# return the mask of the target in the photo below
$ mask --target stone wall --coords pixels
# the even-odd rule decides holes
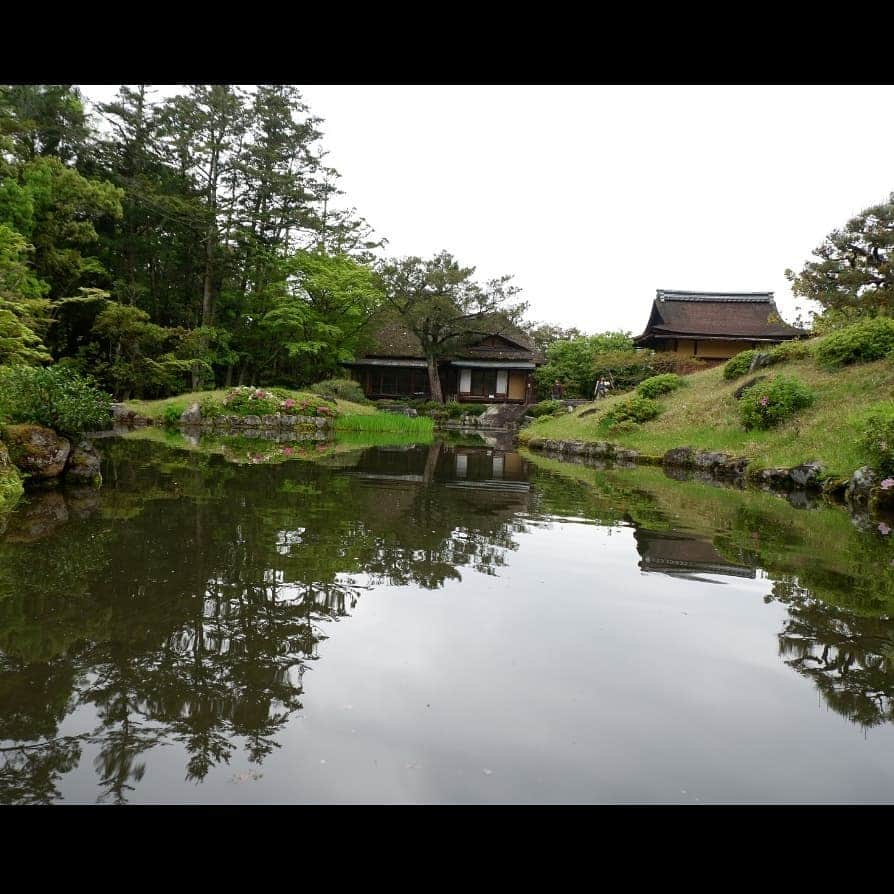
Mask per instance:
[[[811,494],[824,496],[845,503],[853,509],[864,507],[873,512],[894,512],[894,488],[869,468],[857,469],[850,479],[835,479],[825,476],[822,464],[814,461],[787,468],[749,469],[749,458],[731,456],[725,453],[694,450],[688,447],[673,448],[658,456],[645,454],[607,442],[582,442],[535,438],[525,445],[532,449],[555,454],[560,458],[589,458],[623,465],[640,464],[661,465],[669,477],[677,478],[725,481],[740,485],[751,484],[768,491],[786,494],[793,503],[809,503]]]

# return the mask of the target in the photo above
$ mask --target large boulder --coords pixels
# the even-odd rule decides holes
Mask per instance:
[[[5,427],[3,436],[8,448],[11,459],[18,469],[35,479],[46,479],[58,477],[64,469],[70,452],[70,442],[52,430],[41,426],[30,424],[18,424]]]
[[[695,453],[691,448],[685,447],[671,448],[663,455],[662,460],[663,465],[674,467],[678,467],[687,468],[695,465]]]
[[[795,484],[801,487],[811,487],[820,488],[822,485],[822,479],[823,465],[815,460],[792,468],[790,471],[790,477]]]
[[[855,504],[867,503],[872,491],[878,484],[879,476],[873,469],[864,466],[856,470],[847,485],[845,491],[845,498],[848,503]]]
[[[180,420],[181,424],[194,426],[202,424],[202,416],[200,407],[198,403],[194,401],[181,415]]]
[[[102,483],[101,470],[101,459],[96,449],[89,440],[82,440],[72,450],[69,457],[65,473],[66,479],[79,483],[89,483],[97,486]]]
[[[123,427],[132,427],[135,423],[136,415],[134,411],[129,409],[122,403],[111,403],[111,410],[113,425]]]
[[[753,372],[758,369],[770,366],[773,362],[772,356],[768,353],[762,352],[754,355],[751,361],[748,372]]]

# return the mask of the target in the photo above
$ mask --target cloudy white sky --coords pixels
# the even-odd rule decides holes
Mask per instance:
[[[774,291],[782,315],[792,322],[803,301],[793,298],[783,270],[799,269],[826,234],[865,207],[883,201],[894,188],[894,117],[878,113],[894,105],[894,88],[849,86],[307,86],[300,88],[313,113],[323,118],[328,161],[341,172],[346,197],[389,243],[390,255],[429,255],[446,248],[483,278],[510,273],[531,306],[529,318],[594,331],[643,329],[656,288],[739,291]],[[103,102],[117,91],[113,85],[82,85],[86,97]]]

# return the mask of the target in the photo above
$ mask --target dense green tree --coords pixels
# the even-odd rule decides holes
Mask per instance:
[[[799,274],[786,269],[786,276],[793,284],[793,293],[818,302],[823,309],[845,319],[852,319],[855,315],[894,316],[894,193],[890,194],[887,202],[868,208],[849,221],[844,228],[833,231],[813,253],[819,259],[807,262]]]
[[[538,350],[544,353],[554,342],[576,339],[586,337],[586,334],[575,327],[566,328],[547,323],[530,323],[526,328],[529,337],[533,340]]]
[[[29,247],[22,235],[0,223],[0,366],[43,363],[51,359],[42,341],[43,335],[49,322],[49,303],[44,297],[48,287],[37,278],[27,264]]]
[[[630,334],[625,332],[607,332],[593,335],[553,341],[546,349],[547,362],[536,371],[535,380],[540,395],[545,396],[553,382],[557,379],[564,384],[567,396],[591,397],[597,377],[603,372],[600,368],[600,356],[619,351],[631,351],[633,346]]]
[[[259,326],[270,342],[270,356],[275,376],[278,362],[284,355],[299,364],[299,377],[306,381],[317,381],[338,372],[340,362],[353,358],[362,337],[363,328],[382,301],[382,294],[372,271],[346,256],[333,256],[301,251],[285,260],[280,266],[280,273],[284,278],[270,308],[261,319]]]
[[[518,323],[527,307],[524,303],[511,303],[519,290],[510,284],[511,277],[504,276],[480,285],[472,279],[475,267],[462,267],[446,250],[430,259],[409,257],[387,261],[379,267],[386,306],[399,315],[401,322],[418,337],[427,361],[432,399],[444,402],[437,370],[438,360],[478,337],[494,333]]]
[[[83,151],[89,134],[89,129],[82,96],[74,85],[48,85],[17,84],[13,85],[0,85],[0,135],[8,137],[8,144],[15,155],[26,163],[40,156],[55,156],[65,163],[73,163]]]

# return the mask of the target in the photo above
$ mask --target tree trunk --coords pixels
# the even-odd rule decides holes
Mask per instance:
[[[225,387],[229,389],[232,385],[233,365],[229,364],[227,368],[225,383]]]
[[[429,357],[427,361],[428,375],[432,400],[440,403],[444,402],[443,394],[438,373],[437,362],[435,358]]]
[[[216,229],[216,224],[212,222],[206,236],[206,247],[205,270],[203,280],[202,327],[211,327],[213,316],[213,290],[214,256]]]
[[[429,451],[426,458],[426,462],[423,474],[423,482],[428,485],[433,481],[437,467],[439,458],[442,452],[444,442],[440,440],[436,440],[433,444],[429,446]]]

